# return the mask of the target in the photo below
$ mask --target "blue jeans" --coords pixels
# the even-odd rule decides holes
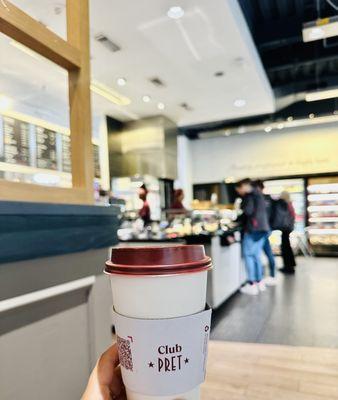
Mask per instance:
[[[263,266],[261,260],[261,255],[264,244],[268,236],[267,232],[250,232],[244,233],[242,244],[242,248],[249,282],[258,282],[262,280],[263,276]]]
[[[270,274],[271,277],[275,277],[275,268],[276,270],[275,260],[271,247],[269,239],[269,237],[271,234],[271,232],[269,232],[266,238],[263,246],[263,250],[268,259],[269,264]]]

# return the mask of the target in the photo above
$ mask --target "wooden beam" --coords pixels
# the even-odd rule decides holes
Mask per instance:
[[[0,180],[0,200],[39,202],[71,204],[93,204],[93,193],[89,198],[87,189],[75,188],[64,188],[50,187],[33,184]]]
[[[48,29],[44,25],[37,21],[6,0],[0,0],[0,32],[1,32],[38,53],[43,56],[62,67],[68,70],[73,70],[79,68],[81,63],[81,55],[79,49],[73,46]]]
[[[70,44],[80,50],[81,57],[80,62],[80,68],[69,72],[69,94],[70,116],[71,143],[72,163],[72,171],[73,187],[78,188],[85,188],[88,194],[88,199],[91,198],[94,202],[93,195],[94,165],[93,158],[92,139],[90,83],[90,63],[89,40],[89,11],[88,0],[67,0],[67,39]]]

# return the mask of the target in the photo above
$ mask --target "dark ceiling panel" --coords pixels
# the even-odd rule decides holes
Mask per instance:
[[[324,88],[338,87],[338,38],[329,39],[326,44],[322,41],[304,43],[302,39],[302,27],[304,22],[313,21],[319,17],[324,18],[338,14],[325,0],[320,0],[320,6],[318,11],[317,0],[238,0],[248,25],[274,92],[277,97]],[[196,138],[199,132],[229,126],[287,118],[286,116],[303,117],[311,113],[322,115],[338,110],[338,100],[333,99],[307,103],[305,101],[296,103],[271,115],[233,121],[222,121],[211,124],[182,128],[181,131],[191,138]],[[338,0],[331,0],[335,2],[338,6]]]
[[[286,18],[290,16],[294,13],[294,7],[293,0],[277,0],[275,2],[277,6],[279,14],[281,18]]]
[[[309,79],[313,79],[313,88],[318,81],[329,87],[336,70],[335,64],[338,59],[338,41],[330,40],[328,46],[322,41],[304,43],[302,39],[302,26],[304,22],[316,19],[320,15],[324,17],[338,14],[325,0],[320,0],[319,13],[317,6],[317,0],[257,0],[256,7],[246,14],[252,34],[273,89],[278,93],[285,92],[278,89],[278,86],[298,88],[308,86]],[[248,2],[244,0],[239,0],[240,6],[248,6]],[[295,80],[294,86],[290,86],[290,79]],[[298,81],[304,80],[304,84]]]

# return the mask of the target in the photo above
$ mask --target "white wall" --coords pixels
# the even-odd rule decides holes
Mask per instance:
[[[193,198],[192,185],[192,163],[191,150],[192,152],[191,141],[186,137],[181,135],[177,137],[177,164],[178,177],[175,183],[175,188],[179,188],[183,189],[185,194],[184,204],[188,209],[190,206]]]
[[[200,183],[217,182],[227,178],[239,179],[245,177],[262,178],[267,177],[317,173],[332,172],[338,172],[338,125],[306,128],[290,130],[285,129],[279,132],[273,131],[269,133],[248,133],[234,136],[190,141],[192,164],[192,183]]]

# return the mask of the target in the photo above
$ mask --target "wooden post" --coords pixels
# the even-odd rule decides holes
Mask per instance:
[[[71,143],[72,161],[72,171],[73,187],[78,188],[85,188],[88,193],[88,200],[93,201],[93,184],[94,176],[93,153],[91,138],[92,138],[91,104],[90,95],[90,62],[89,39],[89,9],[88,0],[67,0],[67,37],[68,43],[78,49],[81,55],[79,69],[69,71],[69,94],[70,116]]]

